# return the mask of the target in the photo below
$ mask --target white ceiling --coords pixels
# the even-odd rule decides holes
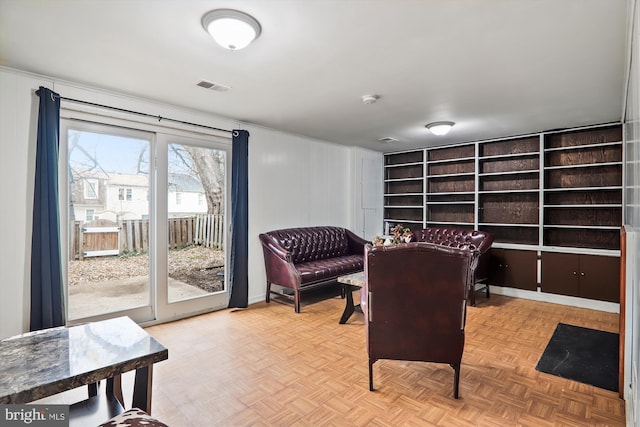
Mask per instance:
[[[621,120],[624,86],[627,0],[153,0],[0,0],[0,65],[191,108],[284,131],[348,145],[359,145],[384,152]],[[243,51],[229,51],[217,46],[201,26],[201,18],[208,10],[231,7],[253,15],[262,25],[262,35]],[[423,125],[440,119],[457,122],[446,137],[431,136]],[[194,86],[203,79],[233,87],[229,92],[216,92]],[[367,93],[381,96],[377,103],[365,106],[360,98]],[[390,135],[401,142],[382,144],[376,139]]]

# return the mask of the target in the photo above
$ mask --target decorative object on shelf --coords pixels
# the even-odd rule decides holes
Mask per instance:
[[[415,240],[415,236],[413,232],[408,228],[403,227],[402,225],[398,224],[390,229],[392,234],[387,238],[376,236],[373,241],[373,246],[382,246],[393,245],[403,243],[409,243]]]
[[[442,136],[447,134],[451,129],[455,123],[451,121],[440,121],[427,124],[425,127],[432,133],[437,136]]]
[[[261,34],[261,27],[257,20],[246,13],[230,9],[216,9],[205,14],[202,20],[202,24],[205,29],[214,39],[219,44],[223,47],[230,50],[237,50],[242,49],[247,46]]]

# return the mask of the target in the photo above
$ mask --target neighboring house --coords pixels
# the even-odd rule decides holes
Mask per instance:
[[[168,185],[168,211],[169,217],[177,217],[190,215],[198,213],[207,213],[207,204],[204,189],[201,182],[190,175],[182,174],[170,174]]]
[[[105,210],[106,206],[106,195],[107,191],[106,186],[108,175],[104,174],[95,174],[79,173],[76,171],[72,171],[73,178],[70,188],[70,194],[72,214],[70,217],[77,221],[87,222],[102,218],[102,214]]]
[[[71,186],[73,215],[76,221],[88,222],[98,219],[104,219],[116,222],[120,220],[149,219],[149,178],[144,175],[136,175],[112,173],[100,173],[98,174],[84,174],[80,177],[75,179]],[[168,191],[168,217],[175,217],[187,216],[207,212],[207,203],[203,187],[200,181],[188,175],[178,174],[169,175]],[[80,175],[74,172],[74,176]]]

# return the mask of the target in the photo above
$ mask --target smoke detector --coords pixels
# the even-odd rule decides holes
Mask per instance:
[[[362,102],[365,104],[372,104],[376,102],[379,98],[379,96],[377,95],[363,95],[362,98]]]
[[[399,142],[399,140],[395,138],[387,136],[388,137],[383,137],[378,139],[379,142],[384,143],[395,143]]]
[[[231,87],[219,83],[215,83],[210,81],[205,80],[201,80],[195,85],[203,88],[220,92],[225,92],[231,89]]]

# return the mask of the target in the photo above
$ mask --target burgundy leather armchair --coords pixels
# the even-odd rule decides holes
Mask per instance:
[[[490,249],[494,239],[493,235],[487,232],[461,228],[451,227],[429,227],[414,232],[415,240],[419,242],[425,242],[439,245],[447,247],[455,248],[477,252],[479,258],[474,273],[473,280],[470,285],[468,298],[471,305],[475,307],[475,284],[484,283],[487,299],[491,296],[488,282],[489,274]]]
[[[295,312],[300,313],[300,292],[334,281],[340,276],[362,271],[364,267],[364,245],[368,242],[345,228],[329,226],[316,227],[293,228],[270,231],[259,235],[263,247],[266,275],[266,302],[270,302],[271,284],[273,284],[292,289]]]
[[[465,340],[466,300],[477,257],[472,251],[422,243],[409,243],[393,246],[365,246],[365,285],[361,292],[361,306],[365,315],[365,321],[369,362],[369,387],[373,392],[373,364],[380,359],[448,363],[454,368],[454,397],[458,398],[460,369]]]

